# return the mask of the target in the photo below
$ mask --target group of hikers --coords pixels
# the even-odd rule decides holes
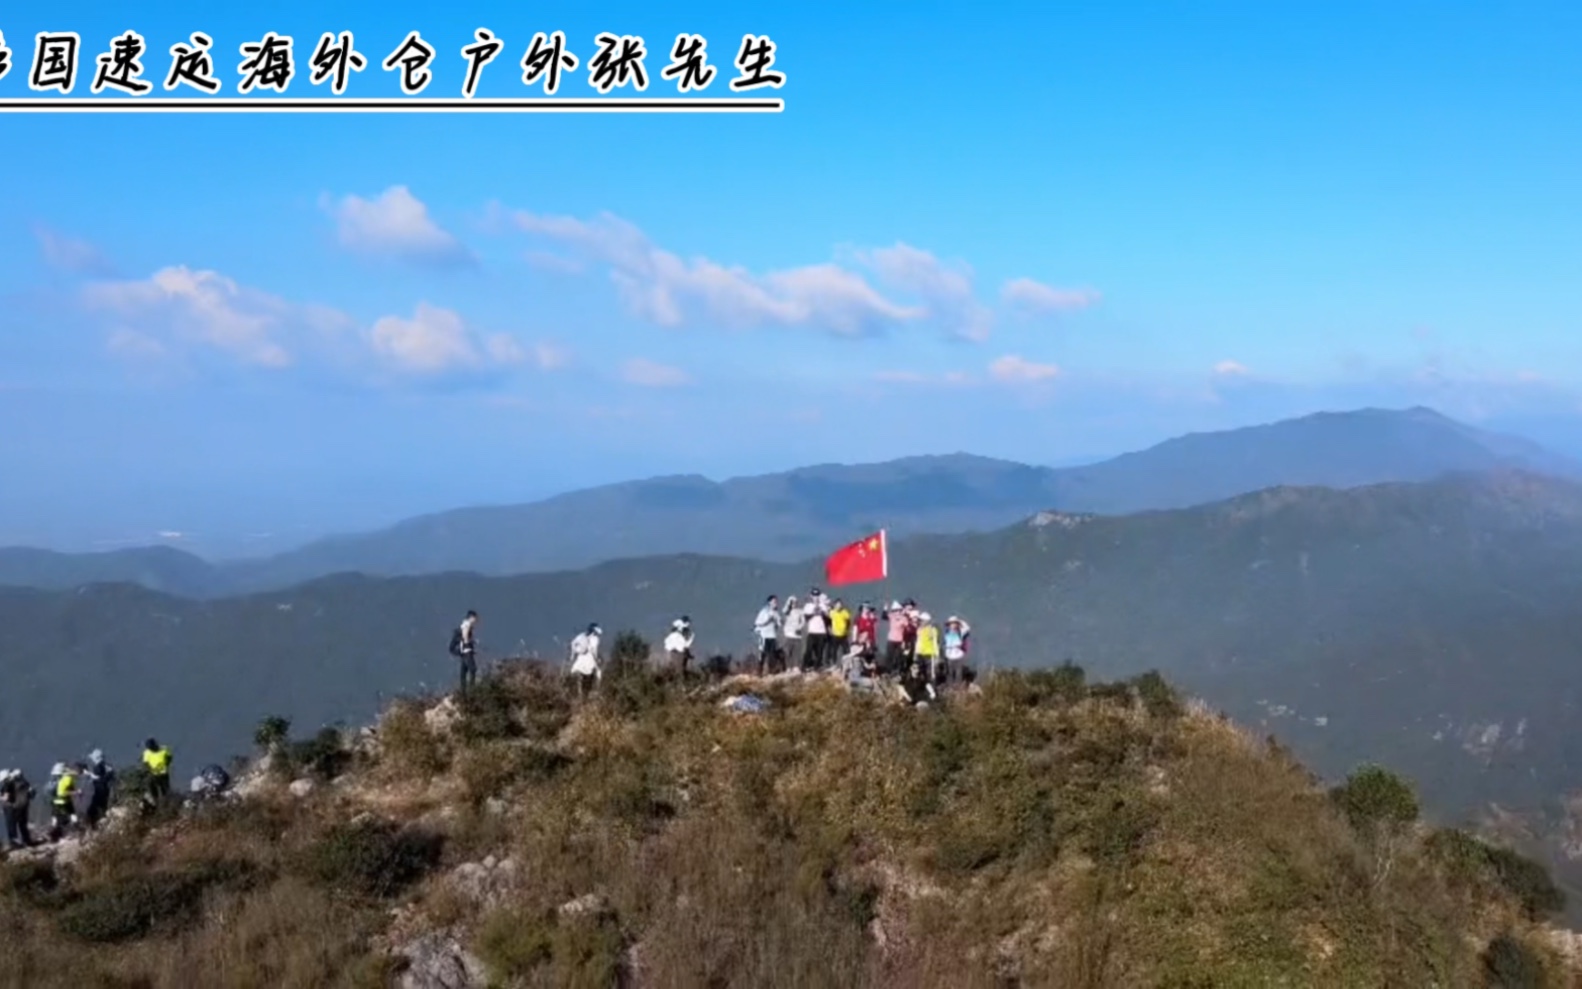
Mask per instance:
[[[815,585],[805,599],[770,595],[754,619],[753,631],[758,643],[750,665],[760,677],[795,670],[807,673],[838,671],[855,689],[876,689],[883,680],[893,678],[908,699],[921,703],[937,698],[937,688],[972,681],[967,664],[972,629],[965,620],[952,614],[940,624],[913,599],[891,601],[882,611],[870,602],[861,602],[854,613],[841,598],[831,598]],[[604,674],[601,657],[602,627],[592,622],[569,642],[567,661],[580,698],[594,690]],[[479,615],[470,609],[451,635],[450,652],[458,660],[462,693],[476,682]],[[674,618],[662,644],[667,669],[684,678],[693,660],[695,635],[689,615]],[[716,673],[726,672],[728,657],[716,657],[711,663]],[[882,648],[879,625],[885,623]]]
[[[51,809],[46,841],[54,843],[75,832],[91,833],[99,828],[109,811],[117,786],[117,774],[102,752],[96,749],[84,760],[55,763],[43,791]],[[0,769],[0,811],[3,815],[5,847],[10,850],[20,850],[36,845],[31,826],[32,806],[38,794],[22,769]],[[145,741],[142,759],[147,781],[141,804],[148,810],[158,807],[170,794],[171,750],[152,737]],[[215,783],[208,768],[202,777],[205,787]]]

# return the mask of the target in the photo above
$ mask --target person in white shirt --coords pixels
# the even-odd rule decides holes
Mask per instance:
[[[758,675],[762,676],[769,672],[778,662],[778,638],[781,621],[778,598],[771,594],[755,617],[754,629],[759,641]]]
[[[807,642],[807,648],[804,663],[804,669],[821,669],[825,665],[829,641],[827,611],[819,607],[818,598],[813,598],[803,608]]]
[[[788,597],[783,617],[782,632],[784,643],[786,670],[798,669],[802,667],[805,644],[804,637],[806,616],[795,595],[793,595]]]
[[[673,621],[671,630],[664,640],[664,647],[668,655],[670,666],[677,676],[684,680],[687,672],[687,666],[692,657],[691,651],[694,639],[694,635],[690,626],[690,619],[684,616]]]
[[[578,679],[578,697],[584,699],[602,677],[602,668],[599,661],[600,638],[603,630],[595,623],[589,625],[586,631],[576,636],[570,644],[572,662],[571,671]]]

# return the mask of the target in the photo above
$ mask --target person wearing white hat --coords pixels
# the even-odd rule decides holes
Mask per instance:
[[[91,830],[95,829],[105,816],[110,806],[115,776],[115,772],[105,759],[102,750],[96,749],[89,755],[87,778],[89,785],[88,801],[84,817],[87,827]]]
[[[570,647],[572,660],[571,671],[578,679],[578,697],[584,699],[602,677],[602,667],[599,661],[599,653],[602,630],[597,623],[591,623],[585,632],[581,633],[572,640]]]
[[[898,601],[892,600],[886,615],[887,627],[887,638],[885,656],[882,670],[888,674],[898,674],[904,672],[906,664],[905,646],[908,635],[909,619],[906,608]]]
[[[678,678],[685,680],[688,665],[692,657],[692,647],[694,640],[689,618],[684,616],[673,621],[671,630],[664,640],[664,645],[669,661],[670,667]]]

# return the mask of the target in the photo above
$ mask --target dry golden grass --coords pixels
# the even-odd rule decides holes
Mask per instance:
[[[204,876],[201,908],[179,930],[154,929],[115,943],[83,944],[59,933],[59,900],[0,891],[0,931],[8,945],[0,984],[267,987],[385,985],[393,968],[376,946],[425,928],[455,930],[505,986],[609,986],[619,973],[640,986],[1106,987],[1483,985],[1485,947],[1508,932],[1503,965],[1547,964],[1548,985],[1563,985],[1566,968],[1509,896],[1480,873],[1455,881],[1410,830],[1389,846],[1352,825],[1297,764],[1209,712],[1179,707],[1157,682],[1087,689],[1076,671],[992,681],[981,695],[922,712],[854,695],[828,684],[773,689],[768,714],[733,716],[712,697],[641,681],[612,685],[606,700],[575,708],[556,683],[519,671],[490,688],[452,735],[434,735],[415,706],[384,718],[379,762],[301,802],[276,792],[223,811],[103,840],[67,878],[66,897],[94,897],[157,876]],[[387,889],[357,878],[397,847],[348,838],[343,825],[366,813],[443,832],[444,862],[406,861],[427,878]],[[456,864],[510,858],[516,878],[493,906],[463,895],[447,876]]]

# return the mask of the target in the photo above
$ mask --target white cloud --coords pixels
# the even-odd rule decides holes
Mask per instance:
[[[509,334],[499,333],[483,337],[473,332],[456,312],[419,301],[411,318],[391,315],[377,319],[368,333],[369,344],[374,353],[399,370],[420,374],[435,374],[443,372],[523,363],[531,358],[542,367],[541,356],[535,351],[530,351]]]
[[[1224,360],[1214,364],[1213,371],[1214,376],[1231,378],[1238,377],[1246,377],[1251,375],[1251,369],[1235,360]]]
[[[132,359],[156,359],[166,355],[166,347],[156,339],[146,334],[123,327],[118,327],[110,333],[106,345],[111,354]]]
[[[976,384],[978,380],[968,373],[955,371],[933,374],[908,370],[882,370],[872,374],[873,380],[885,383],[909,385],[937,385],[960,386]]]
[[[455,264],[470,261],[471,255],[458,239],[435,223],[423,202],[414,197],[406,186],[397,185],[387,189],[372,201],[350,194],[333,203],[326,201],[324,206],[336,220],[340,243],[348,249],[362,253],[392,256],[415,262],[434,264]]]
[[[509,333],[478,334],[457,313],[421,301],[410,316],[385,315],[369,326],[330,306],[297,304],[246,286],[216,272],[178,266],[162,269],[147,279],[90,283],[82,289],[88,307],[113,317],[106,343],[109,353],[128,360],[173,357],[190,348],[217,350],[245,364],[274,370],[294,366],[331,366],[355,377],[381,366],[422,375],[458,370],[525,365],[552,371],[568,361],[567,351],[548,342],[526,344]]]
[[[680,368],[662,364],[643,358],[632,358],[621,367],[621,378],[628,383],[646,387],[664,388],[685,386],[691,382],[690,376]]]
[[[542,370],[554,370],[564,367],[569,363],[571,355],[567,349],[551,343],[539,342],[531,348],[530,355],[534,363]]]
[[[606,266],[626,305],[637,316],[667,327],[703,322],[738,330],[766,325],[806,326],[843,336],[873,335],[891,327],[921,320],[928,314],[924,307],[899,304],[880,293],[861,275],[833,263],[815,264],[756,275],[739,266],[725,266],[703,257],[686,259],[656,246],[635,225],[606,212],[587,222],[571,217],[538,215],[518,210],[512,217],[519,230],[548,240]]]
[[[931,314],[947,325],[953,335],[976,342],[985,341],[992,331],[993,314],[975,298],[973,271],[964,263],[946,264],[932,253],[898,241],[894,246],[856,252],[857,260],[874,271],[880,282],[897,290],[914,294],[926,303]]]
[[[989,363],[989,373],[993,378],[1006,382],[1032,382],[1052,380],[1061,374],[1060,368],[1053,364],[1037,363],[1016,355],[1005,355]]]
[[[215,272],[178,266],[163,268],[148,279],[94,283],[85,288],[85,299],[91,307],[108,311],[123,319],[145,322],[143,335],[155,340],[160,334],[148,331],[148,326],[160,326],[182,336],[227,352],[242,362],[269,368],[289,367],[294,358],[276,338],[294,312],[290,305],[272,295],[240,287],[236,282]],[[123,344],[132,338],[122,337]]]
[[[44,260],[52,267],[76,274],[103,277],[113,274],[113,266],[94,245],[85,240],[68,237],[41,225],[34,227],[34,233],[39,243]]]
[[[1003,303],[1009,307],[1027,314],[1045,314],[1085,309],[1097,303],[1101,297],[1098,292],[1087,289],[1065,289],[1053,287],[1029,278],[1017,278],[1006,282],[1002,287],[1001,296]]]

